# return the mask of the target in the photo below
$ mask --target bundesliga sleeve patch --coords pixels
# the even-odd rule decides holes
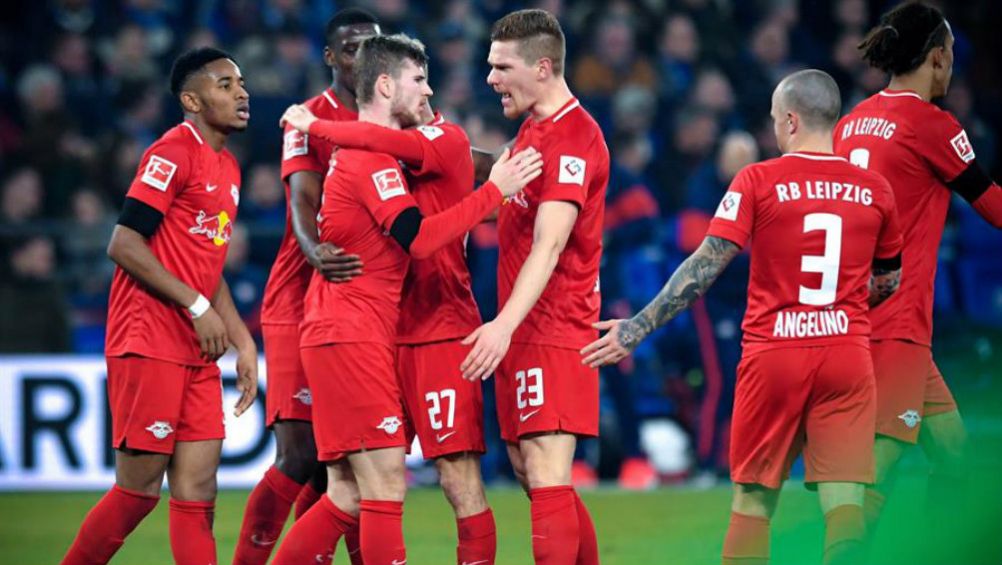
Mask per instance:
[[[308,135],[297,130],[293,129],[285,133],[283,147],[283,160],[288,160],[298,156],[308,155]]]
[[[585,179],[586,160],[573,156],[561,155],[559,168],[558,183],[565,184],[576,184],[582,187]]]
[[[419,126],[417,129],[420,133],[426,137],[429,141],[433,141],[444,134],[444,131],[440,127],[430,126],[425,125],[423,126]]]
[[[380,199],[383,201],[406,194],[406,190],[399,171],[395,169],[384,169],[372,174],[372,178]]]
[[[737,192],[728,191],[722,199],[715,213],[715,217],[733,221],[736,221],[741,202],[742,194]]]
[[[151,155],[141,178],[142,182],[162,192],[166,192],[170,182],[177,169],[177,165],[170,161],[156,155]]]
[[[951,144],[954,150],[960,159],[966,163],[969,163],[975,159],[975,153],[966,133],[963,129],[958,135],[951,139]]]

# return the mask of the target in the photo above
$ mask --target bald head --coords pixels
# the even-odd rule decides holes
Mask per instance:
[[[808,69],[791,74],[782,80],[776,88],[773,97],[774,111],[782,115],[793,113],[798,115],[803,126],[811,130],[819,132],[832,130],[837,122],[841,109],[841,101],[839,89],[833,78],[825,72],[814,69]]]

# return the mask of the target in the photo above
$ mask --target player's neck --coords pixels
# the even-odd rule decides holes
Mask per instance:
[[[931,81],[920,72],[916,71],[907,75],[893,76],[887,88],[890,90],[901,91],[912,91],[919,95],[924,101],[929,102],[932,98],[932,88]]]
[[[834,154],[832,132],[825,134],[815,134],[817,133],[806,134],[796,139],[791,139],[786,151],[786,153],[809,153]]]
[[[191,122],[195,127],[203,139],[214,151],[218,152],[222,150],[229,135],[221,131],[206,124],[200,115],[194,115],[185,113],[185,120]]]
[[[558,112],[573,96],[564,78],[554,79],[552,83],[543,87],[539,96],[536,102],[531,109],[532,118],[536,121],[541,121],[546,119]]]
[[[355,96],[346,86],[335,80],[331,85],[331,89],[339,102],[347,109],[356,113],[360,112],[359,110]]]
[[[388,108],[381,108],[373,104],[364,107],[360,107],[358,113],[358,121],[371,123],[392,129],[401,129],[399,122],[393,118]]]

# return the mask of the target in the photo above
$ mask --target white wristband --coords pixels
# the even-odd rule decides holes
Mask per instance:
[[[208,299],[204,295],[200,294],[199,295],[193,304],[188,307],[188,311],[192,319],[198,319],[208,311],[211,305]]]

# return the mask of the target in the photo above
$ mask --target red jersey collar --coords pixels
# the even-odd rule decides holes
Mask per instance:
[[[786,153],[782,157],[798,157],[811,160],[820,161],[846,161],[846,159],[840,156],[829,153],[814,152],[806,151],[799,151]]]
[[[580,102],[577,98],[572,96],[566,103],[551,116],[545,119],[539,121],[539,123],[555,123],[561,119],[574,109],[580,106]]]
[[[331,105],[335,109],[339,109],[342,107],[342,103],[340,101],[337,97],[332,87],[329,87],[323,91],[322,95]]]
[[[445,118],[437,111],[435,111],[433,120],[427,125],[437,126],[445,123]]]
[[[200,145],[203,145],[204,143],[200,133],[196,125],[192,121],[185,119],[180,125],[188,129]]]
[[[913,97],[920,100],[923,100],[921,96],[916,92],[911,90],[899,90],[883,89],[878,94],[885,97]]]

